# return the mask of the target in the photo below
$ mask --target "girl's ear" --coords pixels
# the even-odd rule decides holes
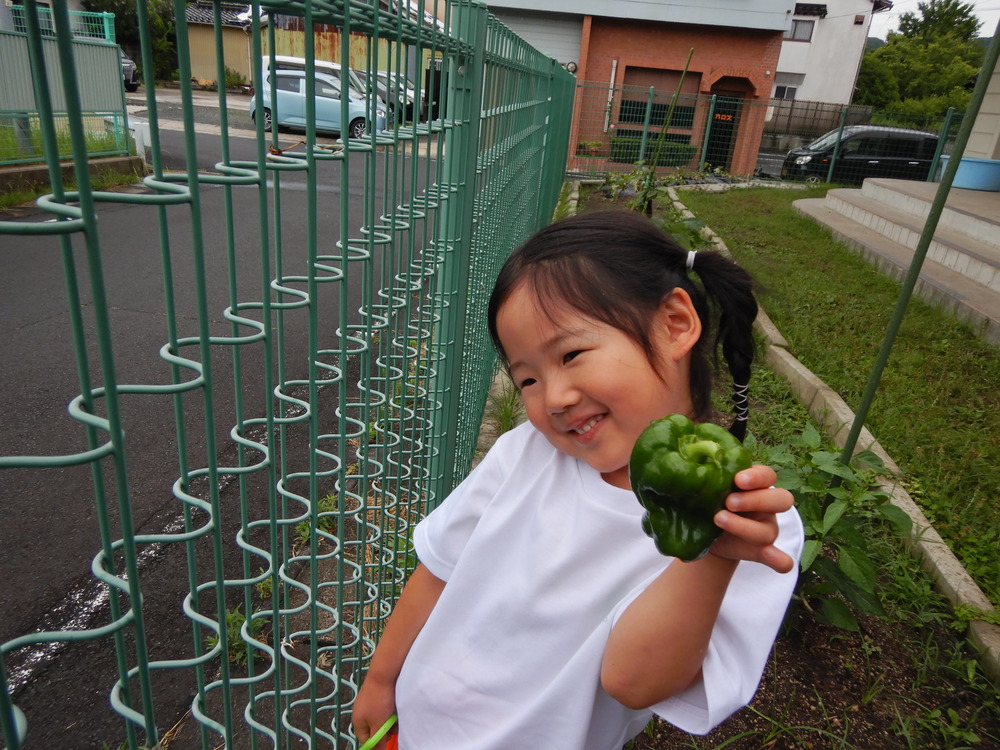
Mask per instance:
[[[663,355],[674,361],[678,361],[687,355],[701,336],[702,324],[690,296],[684,289],[676,287],[662,301],[657,311],[656,329],[664,334],[663,342],[664,344]]]

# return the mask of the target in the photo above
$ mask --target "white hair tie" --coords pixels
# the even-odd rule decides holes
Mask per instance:
[[[696,253],[697,252],[693,250],[689,250],[686,260],[686,270],[693,270]]]

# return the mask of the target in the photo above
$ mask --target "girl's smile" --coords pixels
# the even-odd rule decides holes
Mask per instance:
[[[655,369],[639,344],[621,330],[562,305],[552,310],[541,310],[529,284],[517,286],[498,311],[497,329],[510,365],[510,374],[520,391],[529,421],[560,451],[580,459],[602,474],[607,482],[628,489],[627,463],[636,439],[649,422],[672,412],[691,413],[692,407],[687,383],[688,373],[686,354],[701,329],[686,292],[675,290],[655,313],[655,343],[659,367]]]

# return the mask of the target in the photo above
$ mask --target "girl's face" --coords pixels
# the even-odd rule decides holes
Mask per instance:
[[[702,331],[688,294],[679,288],[669,295],[654,314],[653,341],[660,366],[655,370],[641,347],[622,331],[564,306],[550,312],[539,310],[537,299],[527,285],[521,283],[499,309],[496,325],[515,385],[519,387],[529,421],[561,452],[580,459],[601,473],[606,482],[628,489],[628,460],[637,437],[650,422],[673,412],[691,415],[692,405],[688,383],[688,353]]]

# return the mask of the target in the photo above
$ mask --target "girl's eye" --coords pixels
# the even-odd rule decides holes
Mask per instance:
[[[521,382],[518,386],[519,389],[523,389],[535,383],[537,381],[532,378],[527,378]]]
[[[580,354],[582,353],[582,350],[575,350],[566,354],[563,359],[564,363],[570,362],[574,359]]]

